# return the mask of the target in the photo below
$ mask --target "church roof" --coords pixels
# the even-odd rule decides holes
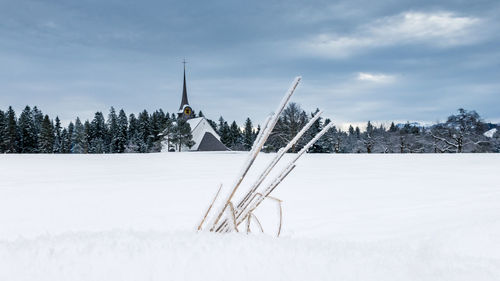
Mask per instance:
[[[195,145],[188,150],[196,151],[224,151],[229,149],[220,141],[220,137],[204,117],[199,117],[187,120],[191,128],[193,138],[192,138],[195,143]]]

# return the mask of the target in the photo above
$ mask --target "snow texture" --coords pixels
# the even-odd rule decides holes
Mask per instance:
[[[256,214],[267,232],[263,236],[252,221],[252,235],[196,233],[195,229],[221,181],[227,188],[247,156],[242,153],[176,153],[105,155],[0,155],[0,280],[108,280],[399,280],[500,280],[500,188],[497,183],[500,158],[497,154],[429,155],[368,155],[306,154],[297,162],[297,166],[272,195],[283,200],[284,221],[281,238],[274,238],[278,216],[275,202],[265,201]],[[253,179],[275,155],[262,153],[254,164],[262,169],[250,170],[248,177]],[[286,154],[283,163],[289,162],[294,155]],[[241,187],[244,192],[253,181]]]

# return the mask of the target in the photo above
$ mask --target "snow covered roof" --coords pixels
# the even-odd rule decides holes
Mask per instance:
[[[195,145],[189,149],[186,148],[186,150],[199,151],[220,151],[229,150],[220,141],[220,137],[204,117],[200,117],[187,120],[187,122],[191,128],[193,139]]]

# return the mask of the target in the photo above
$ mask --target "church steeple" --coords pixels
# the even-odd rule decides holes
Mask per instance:
[[[180,118],[189,119],[193,116],[193,112],[191,106],[190,108],[187,95],[186,78],[186,63],[188,63],[184,60],[183,59],[184,69],[183,86],[183,90],[181,102],[179,109],[178,116]]]
[[[185,60],[183,61],[184,67],[184,71],[183,86],[183,90],[181,103],[179,109],[180,110],[182,110],[184,106],[185,105],[189,105],[188,99],[187,96],[186,79],[186,69],[185,64],[186,66],[186,62]]]

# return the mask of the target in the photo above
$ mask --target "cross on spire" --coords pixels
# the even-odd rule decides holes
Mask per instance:
[[[184,66],[184,71],[187,63],[187,61],[185,59],[185,57],[182,62]]]

